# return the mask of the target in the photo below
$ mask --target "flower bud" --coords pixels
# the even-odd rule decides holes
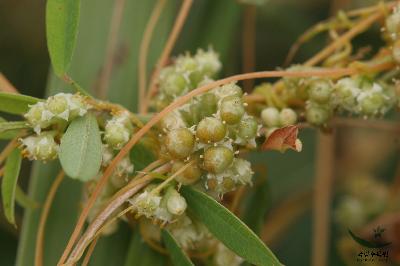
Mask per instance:
[[[199,168],[197,164],[193,164],[193,165],[187,168],[177,176],[175,178],[176,181],[184,185],[188,185],[192,184],[196,182],[201,178],[202,172],[200,168]],[[181,169],[186,164],[180,161],[176,161],[172,166],[172,168],[171,172],[174,173]]]
[[[182,128],[186,127],[187,125],[185,121],[182,116],[181,112],[177,111],[179,110],[174,110],[166,115],[160,122],[160,128],[163,130],[171,130],[175,129]]]
[[[212,117],[207,117],[200,121],[200,122],[197,127],[196,132],[196,136],[200,141],[204,143],[215,142],[221,141],[225,136],[226,134],[226,127],[219,119]]]
[[[239,97],[235,96],[230,96],[223,99],[220,106],[220,116],[222,120],[231,125],[233,124],[237,124],[241,119],[245,112],[245,111],[242,100]]]
[[[225,265],[234,266],[239,266],[243,261],[243,259],[237,255],[221,243],[219,243],[217,247],[217,250],[214,255],[213,262],[214,260],[214,265],[219,266],[227,266]]]
[[[47,109],[56,117],[68,121],[69,115],[69,108],[68,101],[66,95],[67,94],[62,93],[54,95],[48,98],[46,104]]]
[[[187,204],[185,198],[180,195],[175,189],[171,188],[170,187],[167,191],[165,196],[167,209],[171,214],[176,215],[182,215],[185,211],[187,207]]]
[[[261,111],[261,117],[264,124],[265,125],[268,127],[278,127],[280,124],[279,116],[279,112],[277,108],[273,107],[268,107]]]
[[[199,49],[196,54],[194,58],[196,61],[201,71],[205,76],[212,77],[220,70],[222,65],[220,61],[219,60],[217,52],[216,54],[211,48],[207,51],[206,51]]]
[[[183,159],[189,156],[192,152],[194,147],[195,141],[195,139],[192,133],[189,129],[185,128],[178,128],[180,129],[175,129],[169,132],[166,137],[165,142],[166,147],[169,153],[173,158],[182,159]]]
[[[254,173],[251,168],[251,164],[249,161],[239,158],[235,158],[233,162],[232,168],[236,182],[238,182],[242,184],[250,184],[252,183],[251,179],[252,179]]]
[[[329,102],[332,92],[333,88],[331,84],[328,80],[319,79],[311,82],[309,92],[309,96],[310,100],[314,101],[321,104],[324,104]]]
[[[282,126],[286,126],[295,124],[297,120],[297,115],[295,111],[293,109],[289,108],[285,108],[280,111],[279,116],[280,125]]]
[[[338,106],[342,109],[347,111],[354,112],[356,108],[356,100],[361,91],[359,87],[359,83],[358,81],[351,78],[344,78],[340,80],[335,84],[335,99],[337,102]]]
[[[166,94],[167,95],[175,97],[183,94],[187,88],[187,81],[183,75],[179,73],[171,73],[166,77],[164,82],[160,83],[160,90]]]
[[[215,147],[211,147],[207,149],[204,153],[204,169],[212,173],[220,173],[222,172],[230,166],[233,160],[234,156],[233,151],[228,148],[224,146],[219,146]]]
[[[242,97],[243,93],[242,94],[242,89],[237,85],[234,83],[230,83],[226,84],[213,90],[214,94],[220,99],[230,96]]]
[[[52,160],[56,158],[58,154],[59,146],[54,140],[53,136],[47,133],[43,133],[43,134],[35,136],[30,136],[20,140],[23,146],[24,146],[23,155],[32,160],[38,160],[47,161]]]
[[[31,105],[29,110],[24,116],[27,120],[29,124],[33,127],[35,132],[39,134],[41,130],[42,129],[47,127],[50,126],[51,113],[47,110],[44,102],[38,102],[37,104]]]
[[[129,113],[123,112],[112,117],[112,119],[108,120],[105,126],[104,140],[108,145],[114,149],[121,149],[128,141],[132,132],[133,128],[130,122]]]
[[[256,137],[258,129],[258,124],[254,117],[250,116],[245,116],[240,122],[238,132],[239,137],[248,140]]]
[[[130,201],[131,204],[136,207],[137,212],[139,216],[143,215],[148,218],[154,218],[154,216],[156,212],[159,208],[161,200],[161,197],[157,195],[153,195],[150,191],[145,191],[140,194],[132,198]]]
[[[320,126],[326,123],[331,116],[331,111],[327,108],[317,104],[309,103],[306,107],[306,118],[309,123],[318,126]]]
[[[370,116],[371,115],[376,115],[380,113],[382,108],[384,108],[385,102],[385,100],[382,88],[379,84],[375,83],[374,83],[371,88],[365,91],[361,92],[357,98],[357,100],[359,104],[360,112],[364,115]]]

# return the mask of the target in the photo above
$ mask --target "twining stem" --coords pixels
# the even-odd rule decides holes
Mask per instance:
[[[383,12],[377,12],[368,16],[363,20],[362,20],[348,31],[326,47],[308,60],[302,65],[307,66],[311,66],[315,65],[319,63],[327,57],[350,41],[352,38],[368,29],[373,23],[384,16]]]
[[[139,56],[138,78],[139,80],[139,103],[138,101],[139,107],[139,113],[144,113],[144,100],[146,96],[145,94],[146,90],[147,78],[147,60],[150,43],[156,25],[158,21],[166,2],[166,0],[158,0],[152,12],[149,20],[144,32],[143,38],[140,45]]]
[[[167,42],[157,63],[154,71],[150,80],[150,84],[147,93],[146,98],[140,100],[143,100],[143,113],[146,113],[152,96],[154,95],[156,89],[157,79],[159,75],[161,70],[166,64],[171,53],[175,43],[181,31],[183,26],[191,7],[193,0],[183,0],[183,2],[176,20],[175,21],[173,28],[168,38]]]
[[[179,175],[185,171],[186,169],[192,165],[193,165],[194,161],[191,161],[182,167],[172,175],[165,180],[150,192],[156,195],[166,186]]]
[[[14,138],[14,139],[10,141],[0,154],[0,166],[7,157],[14,149],[16,146],[17,148],[17,142],[18,142],[17,138]]]
[[[37,234],[36,239],[35,262],[35,266],[42,266],[43,264],[43,260],[44,240],[46,223],[51,206],[55,196],[56,192],[64,177],[64,172],[62,171],[61,170],[53,182],[51,186],[43,207],[42,213],[40,217]]]
[[[17,93],[19,93],[17,89],[13,86],[7,78],[0,72],[0,91],[11,93],[19,94]]]
[[[96,237],[91,243],[88,249],[83,261],[82,262],[81,266],[87,266],[89,262],[95,248],[100,237]]]
[[[146,175],[140,178],[136,178],[130,183],[115,194],[109,202],[90,224],[85,232],[77,243],[67,261],[67,265],[73,263],[79,260],[84,251],[86,247],[94,237],[99,228],[100,228],[112,213],[130,198],[136,193],[150,182],[154,178],[150,175]],[[165,164],[153,171],[161,174],[168,172],[172,166],[169,164]]]
[[[244,10],[243,18],[242,41],[242,55],[243,69],[243,73],[253,72],[255,69],[255,58],[256,50],[255,52],[256,40],[256,17],[257,11],[256,6],[252,5],[247,5]],[[244,80],[243,83],[244,91],[249,92],[253,86],[255,80]]]
[[[107,46],[106,51],[104,63],[99,79],[98,87],[96,91],[97,96],[101,99],[105,99],[107,96],[107,91],[109,86],[113,65],[114,67],[114,55],[116,50],[116,46],[118,41],[118,35],[123,15],[124,8],[125,4],[125,0],[114,0],[114,6],[111,20]]]
[[[65,250],[58,264],[58,265],[62,265],[69,253],[83,226],[90,209],[93,205],[95,201],[119,162],[127,155],[132,147],[155,125],[170,112],[187,102],[194,97],[222,85],[236,81],[254,78],[283,77],[310,77],[314,76],[321,77],[337,77],[356,74],[361,70],[358,68],[339,68],[335,69],[324,69],[305,71],[265,71],[242,74],[229,77],[209,83],[194,90],[176,100],[155,116],[134,134],[124,147],[119,152],[111,162],[102,175],[80,216],[76,226]],[[365,66],[361,71],[371,71],[371,72],[383,70],[392,67],[393,63],[378,64],[378,65]]]
[[[114,222],[116,222],[116,220],[124,215],[129,212],[133,210],[135,206],[131,205],[120,212],[115,216],[105,222],[98,230],[95,234],[94,239],[95,239],[99,238],[101,233],[106,227],[110,225]]]

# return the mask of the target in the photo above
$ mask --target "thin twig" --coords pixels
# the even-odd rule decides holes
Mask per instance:
[[[61,170],[53,182],[51,186],[44,204],[38,227],[38,229],[36,239],[35,262],[35,266],[42,266],[43,264],[43,260],[44,240],[46,223],[51,206],[58,188],[62,181],[64,177],[64,172],[62,171]]]
[[[376,21],[385,15],[381,12],[377,12],[372,14],[365,19],[361,21],[353,27],[347,32],[341,36],[336,40],[315,55],[304,63],[304,66],[312,66],[317,64],[333,53],[336,50],[343,46],[353,38],[357,35],[363,32],[369,28]]]
[[[18,94],[19,93],[18,91],[6,77],[0,72],[0,91],[5,92]]]
[[[123,15],[124,8],[125,4],[125,0],[114,0],[114,7],[111,20],[110,29],[108,37],[107,45],[104,63],[100,76],[97,90],[95,90],[97,95],[100,99],[104,99],[107,97],[107,93],[114,64],[114,57],[118,40],[118,35]]]
[[[252,5],[246,5],[243,16],[242,42],[242,53],[243,69],[243,73],[247,73],[255,71],[255,57],[256,51],[255,53],[256,45],[256,17],[257,11],[256,6]],[[249,93],[254,84],[254,80],[244,80],[243,83],[244,90]]]
[[[151,98],[155,92],[156,89],[157,79],[162,68],[165,66],[174,46],[184,24],[193,2],[193,0],[183,0],[183,2],[178,15],[176,19],[172,30],[170,34],[166,44],[158,61],[152,76],[150,80],[150,85],[145,99],[143,105],[143,113],[146,113],[150,102]]]
[[[330,134],[319,132],[318,137],[317,151],[316,174],[314,186],[313,217],[313,232],[312,265],[317,266],[322,266],[327,265],[327,260],[329,248],[330,230],[331,197],[332,191],[332,186],[334,174],[334,149],[335,145],[334,140],[334,133]]]
[[[89,262],[95,248],[100,237],[96,237],[91,243],[89,247],[82,263],[81,266],[87,266]]]
[[[147,25],[144,32],[143,38],[140,45],[139,56],[138,78],[139,80],[139,113],[144,113],[144,104],[147,80],[147,60],[150,43],[156,25],[158,21],[166,2],[166,0],[158,0],[153,10]]]

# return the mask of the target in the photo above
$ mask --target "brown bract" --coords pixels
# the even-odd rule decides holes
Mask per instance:
[[[299,152],[301,149],[298,144],[297,138],[298,132],[298,127],[293,125],[288,126],[284,127],[274,130],[269,137],[267,137],[261,148],[263,149],[261,150],[276,150],[281,152],[285,152],[288,149],[292,149]]]

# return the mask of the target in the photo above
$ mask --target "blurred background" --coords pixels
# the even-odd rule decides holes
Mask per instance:
[[[328,212],[327,255],[328,265],[357,265],[356,258],[361,249],[349,236],[346,229],[351,228],[365,233],[366,238],[370,237],[375,220],[386,229],[383,235],[391,244],[389,250],[391,262],[376,263],[370,265],[395,265],[400,262],[400,220],[398,215],[400,178],[399,135],[400,126],[394,122],[396,114],[388,114],[389,123],[369,123],[365,126],[349,123],[338,128],[328,136],[313,129],[303,129],[299,136],[303,143],[302,153],[288,152],[284,154],[272,152],[249,155],[257,173],[256,185],[244,200],[243,205],[253,204],[249,212],[240,212],[241,217],[263,238],[285,265],[311,265],[314,258],[325,254],[315,254],[316,244],[319,240],[315,233],[318,229],[315,223],[316,217]],[[220,55],[224,66],[222,76],[227,76],[249,70],[270,70],[282,67],[290,47],[303,32],[316,23],[325,19],[339,9],[356,8],[378,3],[371,0],[272,0],[257,8],[231,0],[194,0],[194,4],[174,51],[174,55],[187,51],[193,52],[198,48],[206,48],[211,44]],[[1,0],[0,5],[0,70],[21,93],[39,97],[45,97],[48,80],[53,87],[59,85],[49,73],[49,60],[45,37],[45,0],[39,0]],[[81,23],[85,29],[80,33],[75,58],[91,53],[91,58],[74,67],[74,77],[85,85],[87,73],[98,73],[98,68],[90,69],[92,60],[103,59],[104,44],[99,44],[94,34],[107,32],[112,0],[97,0],[95,11],[89,11],[87,5],[83,7]],[[0,265],[15,265],[20,229],[11,227],[0,216]],[[124,54],[131,43],[124,40],[124,36],[134,32],[140,40],[143,24],[152,9],[143,10],[143,18],[132,17],[133,24],[124,23],[120,45],[120,60],[124,60]],[[322,35],[302,47],[293,62],[302,62],[321,49],[326,42],[326,36]],[[382,43],[377,27],[355,39],[355,47],[369,47],[375,52]],[[242,61],[249,43],[244,41],[243,34],[251,34],[252,24],[255,28],[255,66],[250,68]],[[108,97],[134,109],[135,105],[132,101],[136,86],[131,86],[131,98],[118,100],[118,86],[124,86],[116,80]],[[31,165],[25,162],[20,180],[24,191],[28,189]],[[141,7],[140,1],[127,0],[126,12],[134,12]],[[181,1],[170,0],[166,11],[174,15]],[[332,204],[326,208],[319,204],[332,194]],[[172,20],[164,17],[164,31],[168,33]],[[131,61],[132,67],[126,70],[136,76],[135,61]],[[398,216],[392,217],[385,214],[396,211]],[[158,55],[153,55],[149,62],[154,62]],[[115,76],[119,79],[122,74],[116,70]],[[24,213],[18,209],[19,221]],[[252,212],[253,209],[262,209],[262,212]],[[93,29],[92,35],[88,34],[88,28]],[[95,24],[100,20],[104,20],[103,24]],[[133,55],[128,60],[138,58]],[[319,179],[321,175],[328,177]]]

